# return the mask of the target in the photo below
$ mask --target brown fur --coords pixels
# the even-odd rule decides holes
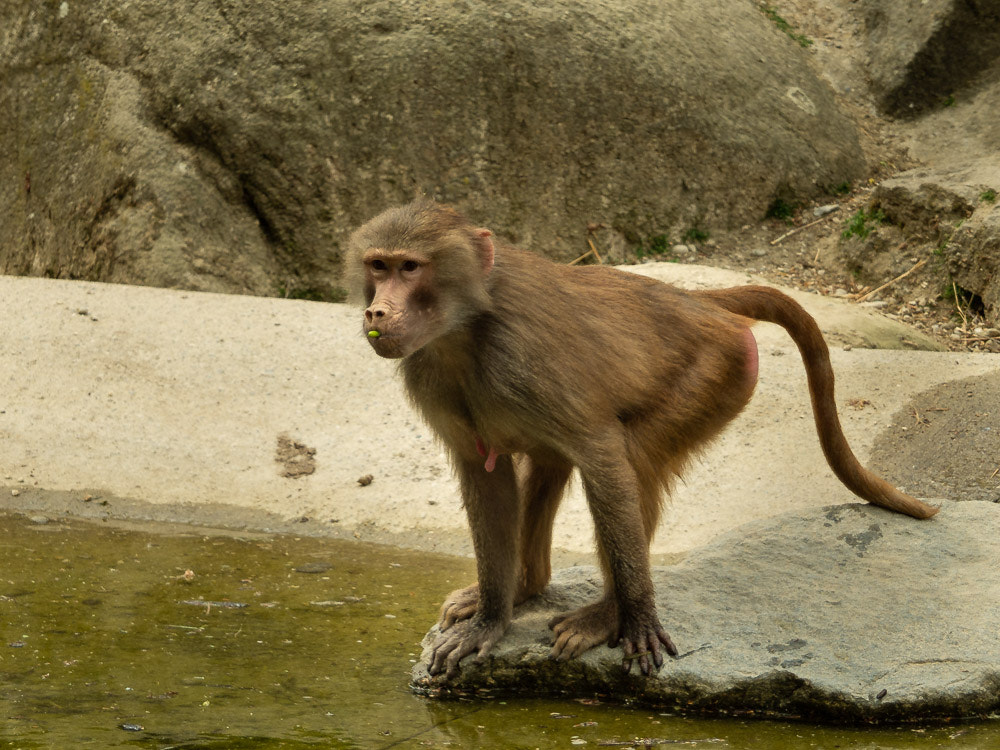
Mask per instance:
[[[937,510],[905,495],[861,467],[845,440],[836,413],[828,349],[814,321],[789,297],[763,286],[690,293],[650,279],[604,267],[568,268],[508,246],[494,247],[488,231],[475,227],[449,208],[421,201],[383,213],[353,234],[347,261],[349,283],[367,304],[365,330],[381,334],[370,342],[382,356],[402,357],[401,369],[410,398],[448,448],[459,478],[477,559],[478,584],[452,593],[442,608],[441,632],[434,645],[431,672],[454,674],[462,657],[475,651],[482,657],[503,634],[515,604],[537,593],[548,583],[553,517],[573,467],[580,471],[596,530],[598,554],[606,578],[602,601],[554,620],[556,658],[570,658],[603,641],[624,644],[626,670],[635,659],[644,673],[662,664],[662,652],[678,653],[657,619],[647,551],[659,518],[663,496],[690,458],[739,413],[752,395],[756,374],[756,348],[748,329],[755,318],[784,325],[802,351],[822,447],[837,476],[855,493],[871,502],[924,519]]]

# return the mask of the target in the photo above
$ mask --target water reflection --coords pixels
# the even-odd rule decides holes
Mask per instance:
[[[409,671],[419,652],[419,642],[445,593],[472,579],[471,561],[335,540],[273,536],[226,536],[187,529],[129,530],[79,521],[33,523],[20,516],[0,514],[0,748],[136,747],[145,748],[417,748],[429,747],[548,748],[660,739],[693,747],[764,748],[976,748],[1000,744],[1000,731],[991,723],[920,730],[852,731],[777,723],[687,719],[583,701],[438,702],[413,695],[408,688]]]

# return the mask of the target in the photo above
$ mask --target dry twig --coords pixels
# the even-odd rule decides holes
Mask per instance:
[[[599,264],[603,264],[603,260],[597,250],[594,243],[589,236],[587,240],[592,252],[597,259]]]
[[[923,266],[927,263],[927,259],[923,259],[915,264],[915,265],[905,272],[875,289],[860,296],[855,299],[856,303],[861,303],[870,297],[885,289],[891,285],[908,276]]]
[[[793,235],[803,230],[825,221],[837,212],[833,212],[813,221],[798,227],[796,227],[775,239],[770,242],[772,246],[776,245],[788,237]]]
[[[968,329],[968,319],[961,307],[959,303],[959,296],[957,292],[957,287],[954,281],[952,282],[954,301],[955,299],[956,308],[959,314],[963,321],[963,329]]]

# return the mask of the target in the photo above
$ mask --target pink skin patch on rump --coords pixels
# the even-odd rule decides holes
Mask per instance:
[[[477,436],[476,439],[476,449],[480,456],[486,457],[486,461],[484,467],[487,472],[492,472],[495,468],[497,458],[499,454],[492,448],[487,451],[486,447],[481,438]]]

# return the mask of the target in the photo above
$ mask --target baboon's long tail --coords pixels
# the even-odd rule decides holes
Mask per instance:
[[[785,328],[798,347],[805,366],[817,430],[824,454],[835,475],[856,495],[876,505],[921,519],[932,517],[940,510],[900,491],[862,466],[853,453],[843,433],[837,412],[834,396],[834,377],[827,345],[815,320],[794,300],[776,289],[762,286],[744,286],[718,290],[698,291],[696,295],[710,299],[722,308],[745,317],[777,324]]]

